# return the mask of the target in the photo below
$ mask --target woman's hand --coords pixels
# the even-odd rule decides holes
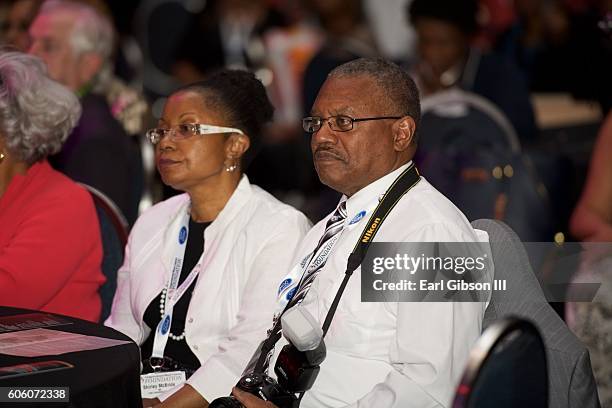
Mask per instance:
[[[279,408],[272,403],[268,401],[264,401],[249,393],[243,391],[235,387],[234,387],[231,394],[243,404],[245,408]]]

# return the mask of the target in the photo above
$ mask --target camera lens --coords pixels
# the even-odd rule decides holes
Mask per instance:
[[[242,404],[237,400],[232,397],[222,397],[214,400],[209,406],[209,408],[244,408]]]

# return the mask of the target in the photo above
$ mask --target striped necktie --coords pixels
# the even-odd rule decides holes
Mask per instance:
[[[305,297],[318,273],[324,266],[340,234],[344,227],[345,221],[347,217],[346,206],[346,201],[343,201],[338,207],[326,224],[325,232],[319,241],[309,261],[296,292],[287,306],[287,310],[291,307],[301,302]]]
[[[305,297],[317,274],[324,266],[330,253],[342,230],[347,217],[346,206],[346,201],[343,201],[338,207],[326,224],[325,231],[304,268],[305,272],[293,295],[284,310],[288,310],[292,307],[301,302]],[[281,326],[277,323],[281,315],[280,313],[274,317],[273,327],[268,332],[268,339],[276,337],[276,339],[280,338]],[[263,372],[267,372],[271,358],[274,352],[273,345],[268,351],[262,366]],[[246,372],[250,372],[258,359],[262,350],[260,348],[252,360],[247,366]]]

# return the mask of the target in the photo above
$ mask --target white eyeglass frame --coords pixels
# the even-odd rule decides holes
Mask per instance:
[[[194,126],[194,135],[201,135],[223,133],[236,133],[244,135],[244,132],[240,129],[229,127],[218,126],[206,124],[195,124],[190,123],[181,125],[185,125]],[[162,129],[166,131],[165,134],[157,139],[158,134],[153,133],[161,129],[159,128],[150,129],[146,133],[146,137],[153,145],[157,145],[164,137],[170,134],[174,134],[176,131],[176,126],[168,129]],[[179,138],[179,140],[186,139],[184,138]]]

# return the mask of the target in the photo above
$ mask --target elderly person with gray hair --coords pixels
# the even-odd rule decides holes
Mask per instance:
[[[101,191],[114,201],[131,223],[136,220],[143,183],[142,167],[138,146],[127,135],[123,125],[116,119],[105,95],[112,77],[113,27],[107,18],[88,5],[69,1],[49,0],[42,5],[29,30],[32,42],[29,53],[40,57],[47,65],[50,77],[66,86],[79,96],[83,111],[81,118],[75,129],[69,137],[60,153],[49,159],[53,167],[74,179],[92,186]]]
[[[58,151],[77,122],[81,111],[78,99],[68,89],[47,77],[44,65],[38,58],[17,52],[0,51],[0,226],[0,305],[48,311],[96,321],[100,318],[101,304],[98,290],[104,279],[101,270],[102,248],[98,221],[92,199],[87,191],[62,174],[52,169],[47,160],[48,156]]]

